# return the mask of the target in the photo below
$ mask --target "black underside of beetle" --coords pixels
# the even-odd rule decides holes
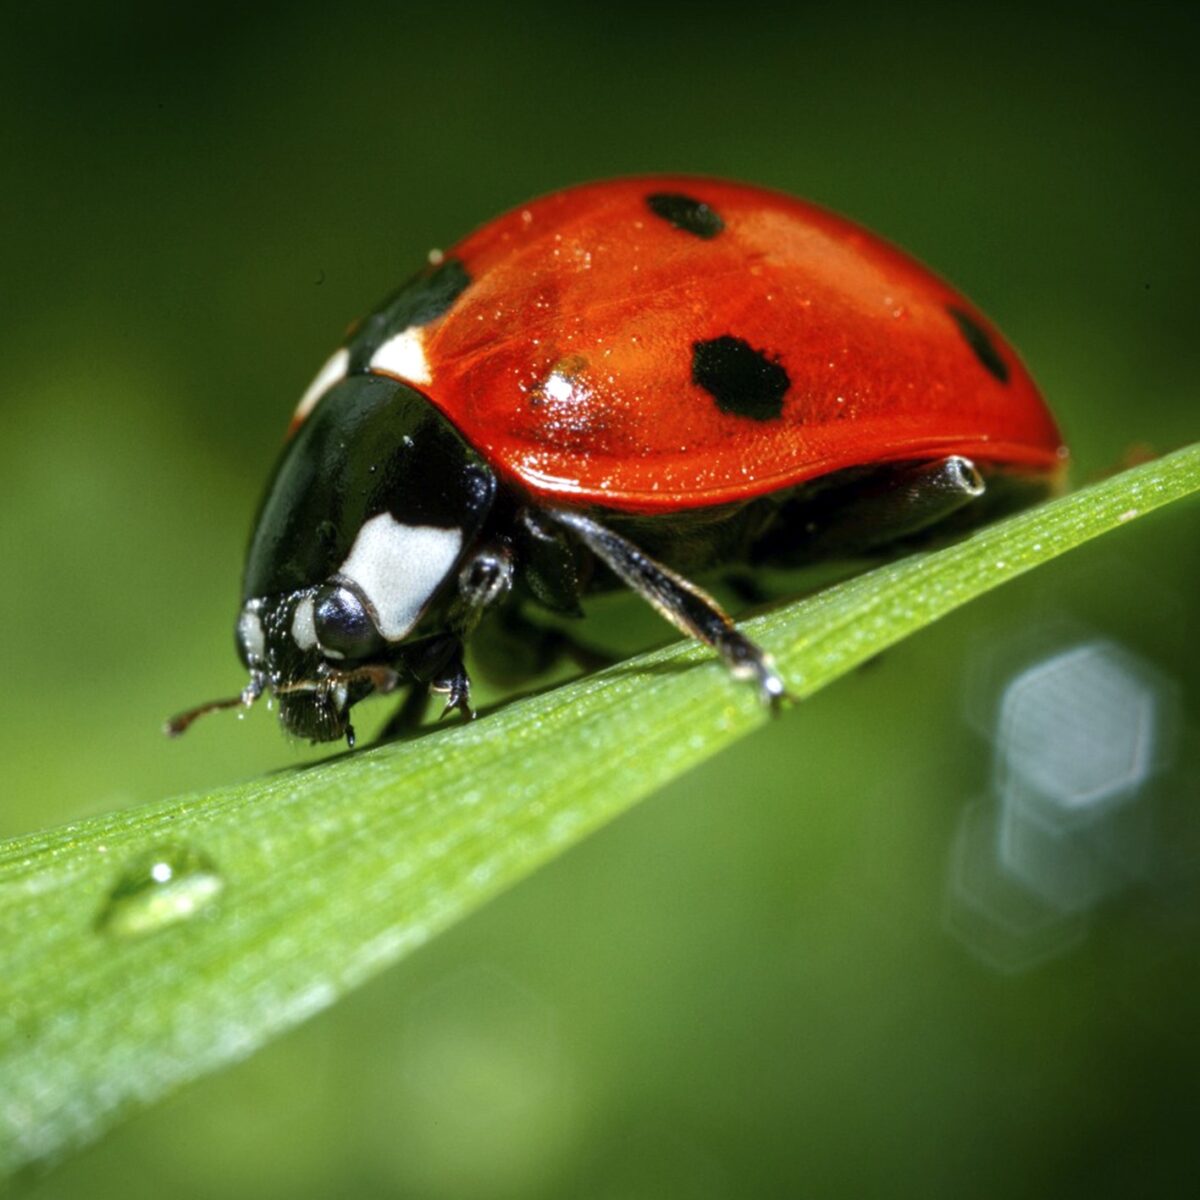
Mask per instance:
[[[667,516],[640,516],[610,512],[596,515],[678,572],[704,578],[756,567],[798,568],[834,559],[881,558],[937,543],[1044,499],[1052,488],[1044,476],[980,464],[975,466],[985,488],[980,495],[937,495],[936,470],[944,460],[913,460],[851,468],[740,504],[690,510]]]
[[[976,470],[963,459],[893,463],[843,471],[797,487],[740,504],[692,510],[670,515],[641,516],[594,508],[586,510],[546,509],[511,487],[500,486],[481,540],[508,545],[513,555],[513,589],[495,608],[477,660],[490,679],[516,687],[565,658],[591,670],[608,661],[595,647],[576,640],[558,624],[547,626],[530,617],[539,610],[581,617],[581,598],[627,587],[637,591],[683,631],[713,646],[734,672],[757,681],[762,697],[774,707],[783,693],[766,656],[744,637],[706,594],[690,587],[686,580],[729,580],[736,591],[758,600],[751,572],[759,568],[797,568],[832,559],[879,559],[947,539],[1044,498],[1051,488],[1045,477],[998,468]],[[652,566],[664,567],[683,585],[656,597],[644,583],[634,582],[578,538],[562,518],[574,515],[602,526]],[[418,724],[425,710],[423,694],[411,696],[383,735],[400,737]],[[431,622],[444,624],[446,607],[438,605]],[[753,668],[738,671],[741,653],[751,656]],[[960,480],[963,464],[973,483]]]
[[[711,646],[735,677],[749,679],[772,708],[787,694],[769,659],[691,579],[741,575],[761,566],[796,567],[832,557],[877,555],[951,534],[1039,499],[1049,486],[1044,478],[986,466],[982,475],[964,458],[882,464],[841,471],[797,487],[736,504],[649,517],[547,504],[502,481],[423,394],[388,378],[359,373],[333,386],[297,432],[279,461],[258,516],[247,559],[243,599],[260,601],[266,656],[251,667],[251,692],[274,692],[285,728],[314,742],[353,736],[348,710],[372,692],[412,688],[390,731],[398,733],[420,721],[429,689],[446,695],[447,706],[471,715],[463,651],[483,617],[511,635],[508,661],[487,647],[488,671],[516,684],[566,654],[587,667],[598,659],[559,628],[547,629],[527,619],[530,610],[581,616],[581,597],[623,585],[638,593],[679,629]],[[352,643],[296,641],[299,606],[347,581],[339,572],[365,524],[386,511],[406,527],[425,526],[461,533],[462,551],[401,638],[365,640],[372,652],[359,661],[327,648]],[[316,621],[340,619],[337,603],[316,610]]]

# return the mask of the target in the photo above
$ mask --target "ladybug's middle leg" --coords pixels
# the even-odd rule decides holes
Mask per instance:
[[[563,509],[545,509],[548,516],[571,531],[628,586],[650,603],[663,616],[683,632],[714,648],[734,677],[752,680],[756,684],[761,700],[775,710],[787,691],[768,654],[738,631],[733,621],[707,593],[650,557],[635,545],[598,522],[578,511]]]

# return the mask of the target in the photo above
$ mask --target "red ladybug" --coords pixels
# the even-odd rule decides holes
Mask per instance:
[[[680,629],[714,647],[735,676],[749,678],[772,705],[786,692],[769,659],[688,576],[869,549],[959,527],[1030,501],[1056,485],[1066,458],[1059,430],[1015,353],[965,298],[903,253],[852,223],[802,201],[756,187],[696,177],[643,177],[585,185],[545,196],[490,222],[431,263],[350,332],[303,397],[258,515],[247,559],[236,643],[251,680],[240,696],[185,713],[168,726],[177,733],[202,712],[274,693],[286,729],[317,741],[352,735],[348,710],[368,694],[412,685],[402,721],[418,720],[429,687],[470,716],[463,646],[485,614],[526,632],[534,670],[572,643],[526,616],[538,608],[578,616],[581,594],[620,581],[640,594]]]

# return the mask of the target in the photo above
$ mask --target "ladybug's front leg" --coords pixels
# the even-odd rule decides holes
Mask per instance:
[[[442,717],[457,707],[468,720],[476,715],[470,706],[470,680],[463,666],[461,646],[451,638],[438,638],[435,645],[429,647],[429,662],[437,661],[441,664],[434,670],[432,678],[419,676],[411,686],[402,704],[393,714],[379,734],[378,741],[383,742],[414,736],[421,728],[431,692],[444,694],[447,698]],[[425,664],[420,664],[413,670],[414,676]]]
[[[452,603],[448,620],[449,632],[430,636],[405,645],[397,657],[398,664],[415,683],[404,703],[388,723],[381,736],[382,740],[410,734],[420,726],[425,710],[428,691],[446,695],[446,702],[442,717],[457,708],[468,721],[475,715],[470,703],[470,679],[463,662],[463,647],[487,608],[505,596],[511,588],[513,570],[512,555],[505,544],[489,544],[474,551],[459,571],[457,595]]]
[[[472,720],[476,715],[470,704],[470,680],[463,664],[462,643],[458,643],[437,677],[430,682],[430,691],[446,695],[446,702],[441,716],[444,717],[457,708],[466,720]]]
[[[506,596],[511,589],[514,569],[512,552],[506,544],[498,542],[483,545],[469,557],[460,570],[458,578],[458,595],[450,610],[449,621],[451,646],[430,682],[431,691],[445,694],[447,698],[443,716],[456,708],[467,720],[475,716],[470,704],[470,679],[463,663],[463,648],[487,609]]]
[[[469,720],[475,715],[470,706],[470,681],[463,665],[463,646],[459,636],[449,633],[433,635],[405,645],[396,660],[406,676],[414,681],[412,689],[381,735],[383,739],[409,734],[420,726],[425,710],[428,692],[446,694],[447,700],[443,715],[456,708]]]
[[[763,702],[775,710],[787,692],[767,653],[737,630],[733,621],[707,593],[648,556],[635,545],[598,522],[575,510],[546,509],[546,515],[569,529],[628,586],[638,593],[680,630],[714,648],[734,677],[754,681]]]

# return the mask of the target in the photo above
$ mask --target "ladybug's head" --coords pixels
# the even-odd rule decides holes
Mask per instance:
[[[266,690],[278,701],[280,721],[289,732],[316,742],[353,737],[348,714],[353,705],[374,691],[387,691],[409,678],[404,663],[416,638],[443,632],[459,568],[490,514],[497,485],[493,473],[434,406],[420,393],[390,378],[365,373],[343,379],[328,390],[285,447],[262,502],[249,547],[235,642],[251,680],[240,696],[183,714],[167,727],[177,733],[210,708],[249,704]]]
[[[345,603],[320,622],[324,643],[317,634],[318,614],[332,607],[349,588],[326,584],[319,588],[308,588],[268,598],[253,598],[244,605],[235,631],[238,653],[249,672],[251,700],[266,688],[278,702],[280,722],[289,733],[318,743],[347,736],[354,740],[348,716],[351,706],[375,690],[388,691],[398,682],[398,674],[386,665],[386,646],[364,604],[354,598],[360,644],[351,655],[326,643],[338,641],[345,628]]]

